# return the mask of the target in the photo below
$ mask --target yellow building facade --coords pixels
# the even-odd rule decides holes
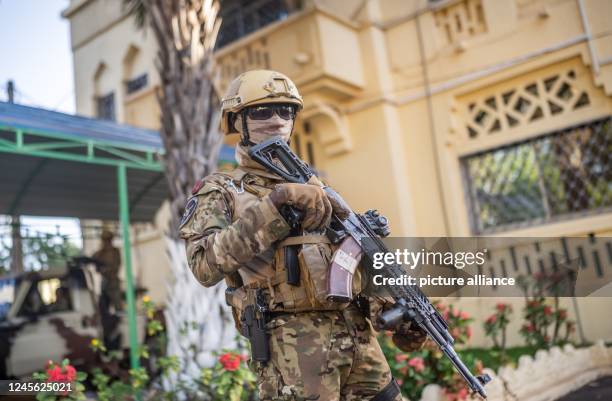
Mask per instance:
[[[248,13],[233,12],[224,16],[235,29],[224,34],[225,44],[214,53],[218,64],[216,85],[222,92],[231,79],[243,71],[258,68],[276,69],[292,77],[304,98],[305,106],[296,124],[294,144],[299,154],[322,174],[358,211],[376,207],[390,218],[393,236],[445,236],[466,237],[476,235],[523,237],[612,236],[612,196],[610,170],[610,118],[612,114],[612,33],[609,22],[612,1],[598,0],[304,0],[256,27],[247,24]],[[151,30],[139,30],[121,7],[121,1],[73,0],[63,15],[70,20],[78,113],[114,119],[120,122],[151,128],[159,127],[159,111],[155,95],[158,79],[154,64],[156,47]],[[161,211],[155,228],[143,229],[136,245],[143,260],[135,260],[137,268],[164,272],[161,239],[165,216]],[[601,337],[612,339],[612,324],[600,325],[595,317],[598,308],[611,305],[607,298],[579,299],[585,336],[592,340]],[[479,320],[491,311],[489,300],[461,299]],[[277,2],[260,0],[247,3],[254,16]],[[475,342],[484,341],[478,328]]]

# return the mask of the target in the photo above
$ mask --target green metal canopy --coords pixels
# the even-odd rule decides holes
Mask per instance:
[[[111,220],[119,220],[121,224],[126,278],[126,295],[129,323],[132,367],[138,366],[137,341],[129,227],[130,221],[151,221],[168,193],[160,159],[163,149],[161,138],[157,132],[100,120],[4,102],[0,102],[0,214],[12,215],[57,216]],[[228,162],[233,162],[233,150],[225,145],[221,150],[220,160]]]
[[[158,132],[72,115],[19,105],[0,102],[0,213],[11,215],[59,216],[111,220],[115,220],[119,217],[116,167],[126,166],[130,196],[128,200],[132,221],[150,221],[168,193],[159,157],[163,150]]]

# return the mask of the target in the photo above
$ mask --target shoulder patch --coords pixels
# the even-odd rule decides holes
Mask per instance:
[[[193,187],[191,191],[192,195],[195,195],[204,185],[204,180],[199,180]]]
[[[185,207],[185,209],[182,217],[180,223],[180,227],[182,227],[193,215],[197,207],[198,201],[198,197],[193,196],[189,199]]]

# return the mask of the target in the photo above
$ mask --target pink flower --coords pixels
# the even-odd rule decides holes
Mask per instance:
[[[510,308],[508,307],[510,306],[502,303],[498,303],[496,306],[496,309],[501,312],[503,312],[507,309],[505,308]]]
[[[472,331],[471,327],[468,326],[466,329],[466,335],[468,339],[471,338],[472,334],[473,334]]]
[[[460,389],[457,394],[459,400],[464,400],[468,397],[469,393],[467,389],[467,388],[463,387],[465,388]]]
[[[462,311],[460,315],[461,319],[469,319],[470,317],[470,316],[467,312],[463,311]]]
[[[397,379],[396,381],[398,385],[401,385],[399,386],[403,385],[403,380],[401,379]]]
[[[417,372],[421,372],[425,367],[423,358],[419,357],[414,357],[408,361],[407,365],[413,368]]]
[[[454,309],[453,312],[453,316],[455,317],[459,317],[460,315],[460,311],[458,309]]]
[[[492,315],[486,319],[486,323],[491,324],[495,323],[497,320],[497,315]]]
[[[462,388],[456,392],[452,392],[447,389],[443,390],[446,396],[449,401],[461,401],[467,399],[467,398],[469,394],[468,390],[466,388]]]
[[[409,359],[409,356],[406,354],[396,354],[395,357],[396,362],[400,362]]]

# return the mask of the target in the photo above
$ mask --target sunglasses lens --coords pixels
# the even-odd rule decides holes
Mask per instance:
[[[277,106],[276,111],[277,113],[282,119],[289,120],[293,118],[293,107],[286,105],[280,105],[282,106]]]
[[[268,106],[256,106],[248,108],[247,112],[249,117],[254,120],[264,120],[272,118],[272,117],[275,112],[280,118],[287,120],[291,120],[294,116],[294,108],[289,105],[272,105]]]
[[[252,107],[248,109],[248,117],[249,117],[254,120],[265,120],[271,118],[273,114],[273,109],[269,107]]]

